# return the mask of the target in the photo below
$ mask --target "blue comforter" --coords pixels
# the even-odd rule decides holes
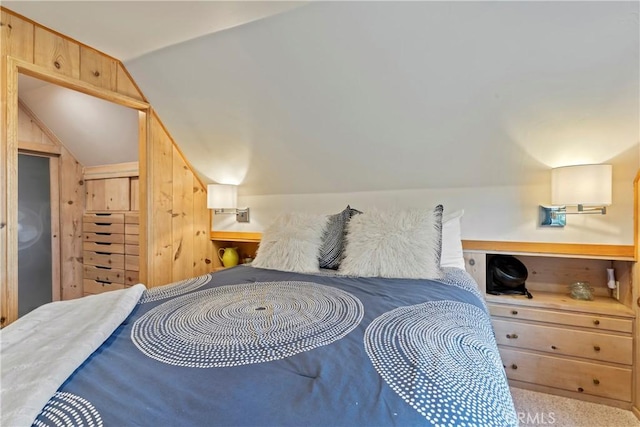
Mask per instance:
[[[306,426],[517,425],[517,419],[487,311],[472,279],[461,269],[447,269],[442,281],[343,277],[329,274],[308,275],[241,266],[145,291],[134,311],[101,347],[85,361],[61,387],[37,419],[34,425],[178,426]]]

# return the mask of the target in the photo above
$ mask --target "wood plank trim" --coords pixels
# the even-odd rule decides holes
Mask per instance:
[[[221,241],[227,241],[250,242],[260,242],[262,237],[262,233],[256,232],[245,232],[223,231],[211,231],[210,236],[210,240]]]
[[[506,252],[550,254],[561,255],[591,256],[606,257],[631,261],[635,260],[635,249],[633,245],[610,245],[588,244],[560,243],[526,242],[493,241],[463,240],[463,249],[468,250]]]
[[[62,141],[51,131],[47,125],[42,122],[32,110],[20,99],[18,99],[18,105],[30,118],[51,141],[59,147],[63,145]]]
[[[138,161],[133,162],[121,163],[115,164],[94,166],[88,167],[84,167],[83,176],[85,180],[112,178],[135,177],[139,177],[139,170]]]
[[[24,141],[18,141],[18,148],[19,152],[31,153],[40,154],[48,154],[58,156],[61,154],[61,150],[59,146],[56,146]]]
[[[200,178],[194,171],[195,170],[191,164],[188,160],[184,155],[180,148],[176,143],[172,136],[163,123],[158,115],[155,110],[152,109],[152,113],[155,119],[171,141],[173,146],[175,147],[178,153],[182,159],[186,164],[193,175],[195,180],[199,183],[202,188],[206,191],[207,187]]]
[[[38,27],[58,36],[66,40],[76,44],[95,51],[100,54],[113,60],[119,61],[118,59],[113,57],[98,50],[66,35],[45,26],[31,19],[12,10],[0,5],[0,10],[1,10],[22,20],[32,24],[36,27]]]
[[[9,70],[17,68],[18,72],[54,84],[74,90],[112,102],[127,107],[139,110],[145,110],[149,109],[149,104],[145,102],[108,90],[101,88],[74,78],[65,76],[61,74],[52,73],[44,67],[38,66],[16,58],[11,57],[7,58]]]

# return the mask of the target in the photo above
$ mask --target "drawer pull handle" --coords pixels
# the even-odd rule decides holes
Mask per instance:
[[[511,339],[517,339],[518,337],[518,335],[516,334],[508,334],[507,333],[506,338]]]
[[[519,367],[515,364],[512,364],[511,367],[512,369],[517,370],[518,368]]]
[[[552,350],[556,350],[558,348],[554,345],[552,345],[551,348]]]
[[[579,392],[583,392],[585,390],[581,387],[580,387],[576,390]]]
[[[594,326],[595,325],[599,325],[600,323],[600,321],[596,319],[596,320],[593,321]]]
[[[100,72],[98,71],[94,71],[93,74],[95,77],[99,77],[100,76]]]
[[[595,344],[594,349],[597,353],[598,352],[601,350],[600,346],[596,345]]]
[[[512,310],[511,313],[513,315],[517,315],[518,313],[518,311],[516,310]]]
[[[100,226],[109,226],[113,224],[109,223],[95,223],[95,225]]]
[[[469,264],[472,266],[476,265],[475,264],[475,258],[474,260],[473,258],[469,260]]]
[[[593,380],[593,384],[598,385],[600,384],[600,381],[598,379],[594,378]]]
[[[109,236],[113,233],[103,232],[97,232],[94,234],[98,235],[103,236]]]

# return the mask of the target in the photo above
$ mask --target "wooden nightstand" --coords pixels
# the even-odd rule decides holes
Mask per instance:
[[[477,281],[481,289],[486,289],[487,273],[487,262],[494,254],[508,253],[517,257],[528,269],[527,289],[533,294],[532,300],[520,295],[485,295],[505,370],[510,382],[514,386],[631,409],[633,396],[634,320],[635,316],[632,307],[632,283],[633,257],[513,252],[466,250],[465,255],[467,269]],[[574,300],[569,295],[569,285],[577,281],[588,281],[593,286],[596,297],[593,301]],[[619,301],[610,296],[606,283],[606,268],[615,268],[619,287]]]
[[[217,255],[219,248],[234,247],[238,248],[238,252],[240,257],[240,264],[244,258],[249,257],[254,258],[262,235],[257,232],[244,232],[222,231],[212,231],[210,237],[214,245],[213,268],[213,272],[225,269]]]

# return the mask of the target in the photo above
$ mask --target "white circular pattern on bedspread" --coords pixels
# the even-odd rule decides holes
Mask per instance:
[[[497,425],[517,425],[511,399],[504,375],[502,363],[497,349],[493,344],[493,332],[487,316],[478,308],[470,304],[448,301],[435,301],[412,306],[398,308],[375,319],[366,329],[364,340],[365,348],[376,370],[392,389],[418,412],[434,425],[442,426]]]
[[[209,282],[211,278],[211,274],[207,274],[201,276],[180,281],[173,284],[157,287],[146,289],[137,304],[142,304],[184,294],[199,288],[203,286]]]
[[[131,335],[134,344],[147,356],[171,365],[204,368],[234,366],[258,363],[281,359],[328,344],[344,337],[361,322],[364,310],[362,303],[354,296],[342,290],[309,282],[284,281],[280,282],[261,282],[224,286],[200,291],[171,300],[149,311],[134,323]]]
[[[34,421],[33,426],[40,427],[48,427],[52,426],[61,427],[85,426],[90,427],[101,427],[103,423],[99,413],[92,404],[85,399],[73,394],[65,392],[56,392],[43,409],[36,420]]]

